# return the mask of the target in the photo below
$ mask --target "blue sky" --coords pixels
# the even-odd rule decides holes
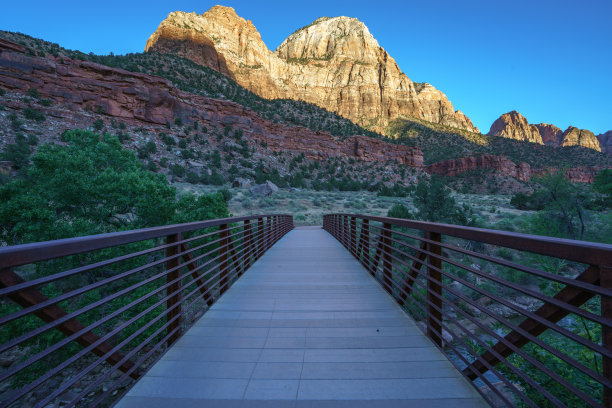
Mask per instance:
[[[55,42],[65,47],[98,54],[141,52],[149,36],[169,13],[176,10],[201,13],[216,4],[234,7],[239,15],[254,22],[268,47],[273,50],[292,32],[319,17],[343,15],[360,18],[378,41],[395,59],[402,70],[414,81],[431,83],[446,94],[456,107],[467,114],[485,134],[492,122],[503,113],[517,109],[532,123],[552,123],[564,129],[570,125],[591,130],[598,134],[612,128],[612,0],[555,1],[539,0],[509,2],[496,0],[346,1],[314,0],[302,1],[224,1],[154,0],[145,2],[112,0],[88,2],[87,1],[4,1],[0,15],[0,29],[21,32]]]

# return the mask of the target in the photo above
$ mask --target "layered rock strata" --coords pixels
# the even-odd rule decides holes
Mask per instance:
[[[307,157],[317,159],[332,157],[353,158],[369,162],[393,160],[408,166],[420,167],[424,164],[421,149],[393,144],[381,140],[357,135],[340,140],[325,132],[316,132],[306,128],[268,121],[237,103],[188,93],[175,88],[170,81],[159,77],[127,71],[90,62],[49,56],[45,58],[26,55],[24,47],[0,39],[0,86],[5,89],[25,92],[31,88],[36,89],[41,97],[53,100],[55,106],[62,106],[62,110],[52,110],[52,115],[70,115],[65,118],[68,126],[72,121],[73,117],[93,112],[136,125],[143,122],[162,126],[180,117],[185,123],[198,122],[210,128],[230,126],[234,129],[241,129],[247,140],[253,144],[266,143],[271,150],[303,153]]]
[[[268,49],[252,22],[239,17],[232,8],[215,6],[203,14],[173,12],[162,22],[146,43],[145,51],[152,51],[177,54],[230,76],[242,86],[267,99],[285,98],[309,102],[336,113],[372,130],[382,131],[390,120],[400,117],[414,117],[475,132],[479,131],[462,112],[456,111],[446,96],[430,84],[413,82],[402,72],[393,58],[377,42],[364,24],[357,19],[348,17],[320,18],[293,33],[273,52]]]

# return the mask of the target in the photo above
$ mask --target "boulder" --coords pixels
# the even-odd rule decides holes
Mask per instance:
[[[278,188],[275,184],[268,180],[266,180],[266,182],[262,184],[251,186],[250,191],[253,195],[260,196],[269,196],[277,192]]]

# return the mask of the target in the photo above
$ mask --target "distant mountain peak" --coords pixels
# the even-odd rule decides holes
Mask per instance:
[[[176,12],[170,14],[148,40],[145,50],[175,54],[212,68],[234,79],[242,86],[267,99],[291,99],[309,102],[350,119],[354,122],[375,131],[383,132],[391,120],[403,117],[414,117],[475,132],[479,132],[467,116],[456,110],[444,94],[430,85],[415,84],[402,72],[394,60],[378,43],[365,24],[357,19],[345,16],[320,18],[293,33],[273,52],[268,49],[254,25],[236,14],[234,8],[215,6],[203,14]]]

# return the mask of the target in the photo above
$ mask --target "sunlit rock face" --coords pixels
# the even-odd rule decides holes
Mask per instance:
[[[590,131],[576,128],[571,126],[564,131],[553,125],[542,123],[540,124],[530,125],[525,117],[515,110],[501,115],[492,125],[488,134],[494,136],[498,136],[518,140],[558,147],[573,146],[579,146],[599,151],[602,151],[598,138]]]
[[[215,6],[203,14],[172,12],[160,25],[147,42],[145,50],[177,54],[230,76],[241,85],[264,98],[283,98],[306,101],[337,113],[373,130],[382,131],[391,119],[408,116],[472,131],[479,131],[462,112],[456,111],[445,95],[430,84],[413,82],[401,71],[393,58],[381,47],[365,25],[357,19],[348,17],[320,18],[293,33],[273,52],[267,48],[252,22],[239,17],[232,8]]]

